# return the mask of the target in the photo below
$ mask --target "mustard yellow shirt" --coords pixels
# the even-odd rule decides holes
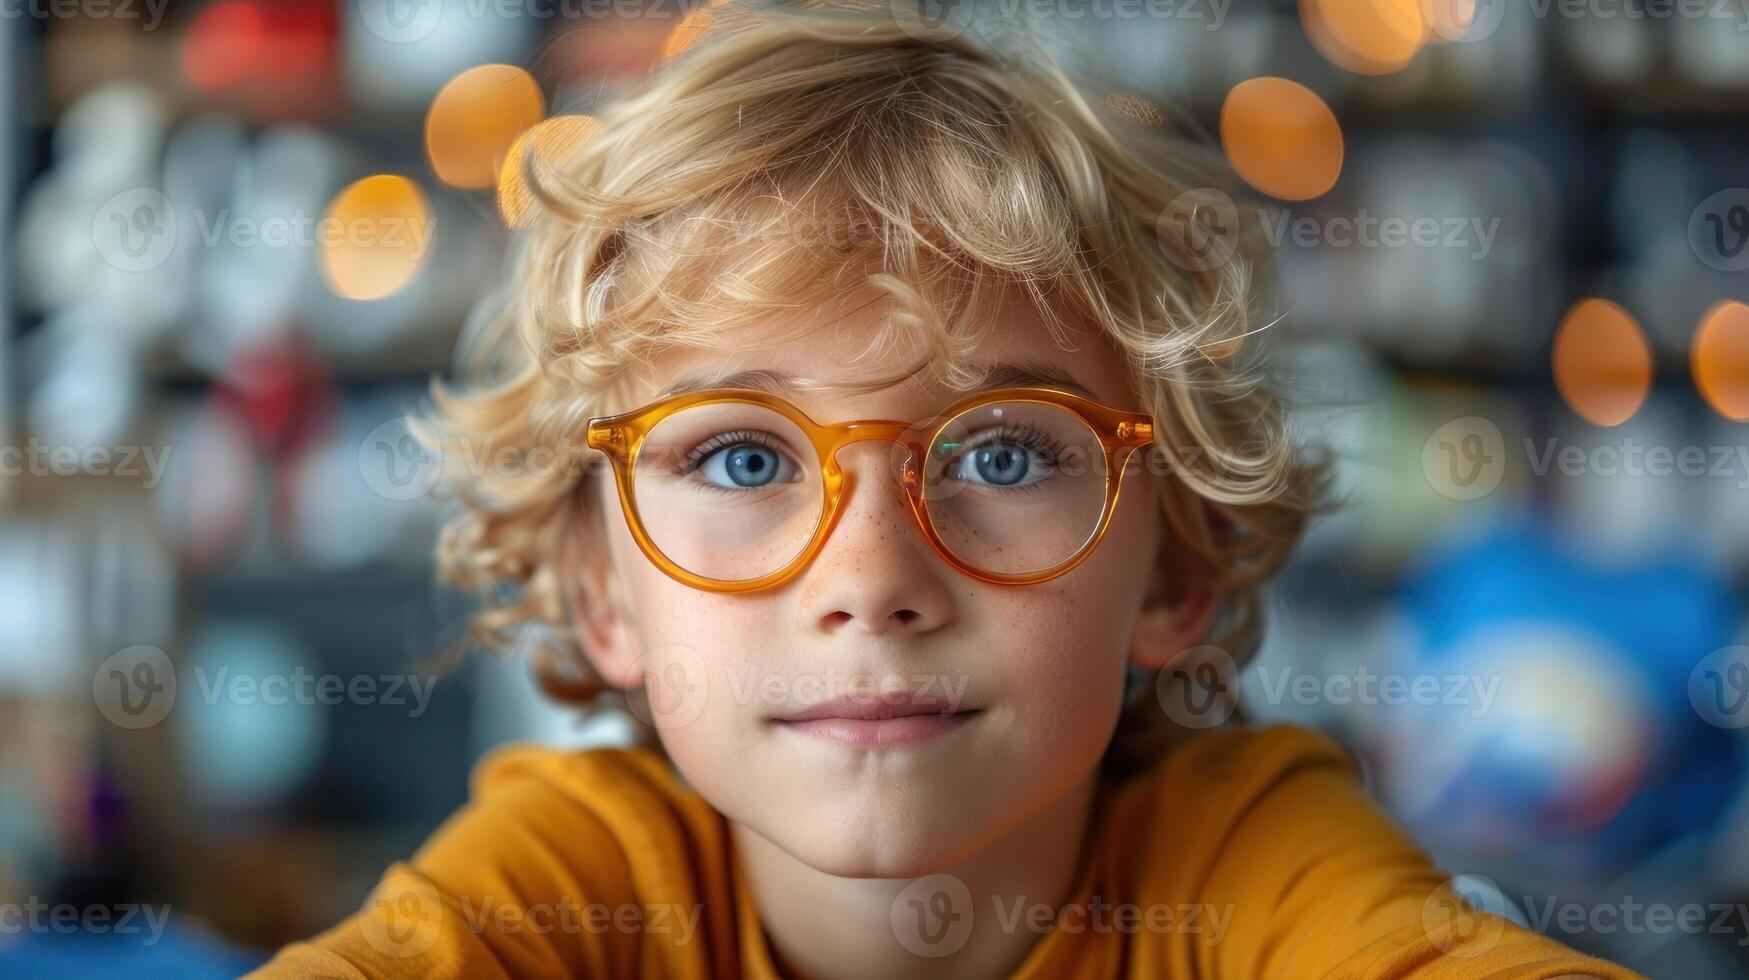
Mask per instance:
[[[1015,978],[1465,978],[1638,977],[1496,916],[1457,911],[1440,871],[1369,801],[1346,754],[1326,736],[1304,728],[1278,727],[1203,733],[1189,739],[1145,773],[1101,787],[1092,840],[1069,906],[1077,915],[1021,925],[1042,933]],[[649,750],[605,749],[572,752],[517,746],[495,750],[474,771],[470,800],[407,862],[392,865],[361,911],[310,941],[291,944],[253,977],[772,977],[778,974],[721,816],[681,782],[664,759]]]

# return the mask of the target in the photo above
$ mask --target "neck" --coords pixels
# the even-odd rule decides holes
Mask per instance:
[[[939,893],[927,881],[912,887],[913,879],[863,879],[832,876],[810,867],[746,826],[731,821],[730,836],[776,964],[783,975],[819,980],[858,980],[889,977],[1007,976],[1018,968],[1042,936],[1037,923],[1050,923],[1060,905],[1069,900],[1082,865],[1098,787],[1097,769],[1042,811],[950,867],[936,869],[966,886]],[[970,932],[932,932],[958,915],[971,921]],[[1029,913],[1046,906],[1052,913],[1042,919]]]

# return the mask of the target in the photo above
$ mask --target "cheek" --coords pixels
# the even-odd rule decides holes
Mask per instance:
[[[702,653],[706,648],[701,643],[706,637],[717,638],[735,630],[736,607],[723,597],[692,588],[666,575],[646,556],[633,537],[617,502],[612,501],[602,516],[608,528],[607,539],[613,568],[620,581],[631,616],[632,633],[644,651],[667,645],[692,646]]]
[[[1044,597],[1036,595],[995,614],[990,652],[1000,662],[992,665],[1001,685],[1028,716],[1022,728],[1043,742],[1042,751],[1058,752],[1069,742],[1104,742],[1121,709],[1129,624],[1133,616],[1115,604],[1125,600],[1125,593],[1070,587]]]
[[[643,554],[620,515],[610,514],[609,548],[631,613],[632,641],[649,657],[647,683],[651,684],[651,709],[657,713],[657,731],[665,751],[690,782],[702,790],[715,790],[715,774],[742,771],[736,755],[745,742],[739,729],[745,724],[748,680],[774,635],[769,604],[754,597],[719,595],[695,589],[668,577]],[[667,691],[660,688],[664,676],[676,681]]]
[[[1090,731],[1106,738],[1120,713],[1131,639],[1157,553],[1162,524],[1150,494],[1136,484],[1137,493],[1125,495],[1099,548],[1076,569],[1056,580],[1011,596],[998,591],[989,595],[1003,607],[992,612],[991,635],[1013,637],[1003,685],[1022,684],[1043,725],[1039,730],[1059,732]]]

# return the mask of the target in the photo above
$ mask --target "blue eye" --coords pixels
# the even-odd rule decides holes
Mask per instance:
[[[1042,428],[1026,423],[1006,423],[975,434],[967,441],[938,444],[937,451],[951,457],[943,477],[994,490],[1031,490],[1056,473],[1064,450],[1061,442]]]
[[[994,489],[1029,489],[1051,476],[1056,469],[1057,453],[1048,445],[1032,445],[1036,440],[1021,432],[1007,437],[1000,436],[965,449],[952,460],[946,476],[974,486],[982,486]]]
[[[1030,467],[1030,454],[1026,448],[1012,443],[997,443],[974,449],[970,454],[970,468],[979,478],[975,481],[994,486],[1013,486],[1019,484],[1028,474]]]
[[[714,484],[727,488],[755,488],[767,485],[775,480],[783,462],[782,457],[772,449],[745,443],[714,451],[699,469],[706,479]]]
[[[696,473],[703,479],[698,485],[702,489],[730,493],[760,489],[775,483],[798,482],[801,475],[792,457],[774,437],[757,430],[740,430],[717,434],[690,451],[679,474]]]

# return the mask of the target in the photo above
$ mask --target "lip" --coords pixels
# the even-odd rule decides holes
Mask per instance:
[[[802,722],[815,720],[836,719],[877,721],[924,715],[949,716],[960,713],[952,703],[905,694],[892,694],[877,696],[868,695],[858,696],[846,695],[813,704],[803,709],[785,714],[773,720],[787,722]]]
[[[814,705],[772,720],[772,724],[787,731],[853,748],[871,748],[920,742],[944,735],[963,727],[982,711],[976,708],[957,710],[941,703],[908,698],[876,699],[842,697]]]

